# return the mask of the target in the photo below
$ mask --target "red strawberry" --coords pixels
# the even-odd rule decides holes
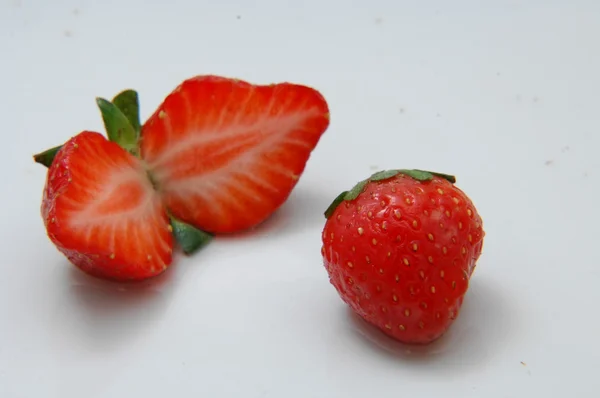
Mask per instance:
[[[260,86],[238,80],[212,76],[200,76],[186,81],[170,94],[144,125],[141,132],[141,154],[169,210],[177,217],[199,228],[215,233],[230,233],[251,228],[262,222],[285,202],[303,172],[310,155],[330,123],[327,102],[318,92],[308,87],[287,83]]]
[[[482,221],[470,199],[454,185],[455,177],[417,170],[393,170],[376,173],[350,191],[341,193],[326,212],[327,221],[322,234],[324,263],[332,283],[343,300],[363,318],[397,340],[407,343],[429,343],[443,335],[457,317],[467,290],[470,277],[481,253],[484,235]]]
[[[144,126],[140,128],[138,96],[134,90],[124,90],[111,101],[97,99],[108,135],[109,142],[96,133],[84,132],[65,144],[35,155],[35,161],[49,167],[42,212],[49,237],[71,261],[84,270],[97,276],[121,280],[142,279],[159,273],[171,263],[172,234],[185,253],[190,254],[206,244],[213,236],[185,223],[186,220],[204,229],[219,233],[234,232],[252,227],[265,220],[286,200],[303,171],[310,154],[329,124],[328,105],[318,92],[308,87],[286,83],[261,87],[237,80],[213,76],[200,76],[183,82],[164,102]]]
[[[42,206],[42,216],[50,239],[69,260],[84,271],[99,277],[118,280],[139,280],[162,273],[171,263],[173,243],[169,219],[159,197],[147,176],[141,161],[128,153],[117,144],[94,132],[82,132],[67,142],[57,153],[48,171]]]

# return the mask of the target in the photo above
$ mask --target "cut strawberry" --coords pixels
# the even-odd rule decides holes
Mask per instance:
[[[253,227],[266,219],[285,202],[303,172],[310,155],[329,124],[328,105],[319,93],[309,87],[287,83],[267,86],[252,85],[242,81],[213,76],[201,76],[184,81],[163,103],[144,126],[140,127],[138,95],[134,90],[125,90],[109,101],[102,98],[97,99],[109,140],[97,133],[83,132],[64,144],[34,155],[35,161],[49,168],[42,207],[42,213],[49,238],[71,262],[92,275],[117,280],[140,280],[160,273],[171,264],[174,239],[185,254],[192,254],[212,240],[214,233],[230,233]]]
[[[120,280],[139,280],[162,273],[171,263],[173,243],[169,219],[158,194],[153,187],[140,160],[128,153],[116,143],[108,141],[100,134],[93,132],[83,132],[66,142],[57,153],[49,169],[42,206],[42,214],[50,239],[69,260],[83,270],[98,277]]]
[[[140,147],[141,154],[170,212],[182,220],[204,230],[214,233],[229,233],[251,228],[262,222],[286,201],[304,170],[310,154],[329,125],[329,111],[325,99],[316,91],[308,87],[289,83],[258,86],[243,81],[213,76],[200,76],[185,81],[165,99],[163,103],[142,127]]]

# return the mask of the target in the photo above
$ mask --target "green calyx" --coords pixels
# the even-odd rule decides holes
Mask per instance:
[[[96,101],[100,111],[109,140],[118,144],[124,149],[135,156],[139,156],[138,141],[140,128],[139,115],[139,106],[137,93],[132,90],[127,90],[120,93],[110,102],[102,98],[97,98]]]
[[[123,91],[118,94],[113,98],[112,102],[122,113],[127,119],[129,123],[134,130],[136,135],[136,141],[139,137],[139,134],[141,127],[139,112],[139,100],[138,93],[134,90],[129,89]]]
[[[204,247],[213,239],[213,235],[211,234],[196,228],[179,220],[172,216],[170,218],[170,224],[172,228],[172,234],[184,253],[189,255]]]
[[[33,157],[35,162],[44,165],[44,166],[49,168],[53,162],[54,158],[58,152],[62,147],[62,145],[61,145],[49,149],[40,153],[34,155]]]
[[[329,219],[337,207],[344,201],[350,201],[356,199],[363,191],[366,185],[371,182],[381,181],[389,179],[399,175],[405,175],[419,181],[426,182],[432,180],[436,176],[445,179],[453,184],[456,182],[456,178],[451,175],[440,173],[416,169],[394,169],[388,170],[379,171],[373,174],[368,178],[359,182],[349,191],[344,191],[338,195],[324,212],[325,218]]]
[[[109,140],[116,143],[134,156],[139,156],[139,150],[138,141],[141,128],[139,113],[139,101],[137,92],[129,89],[121,92],[114,97],[111,101],[101,98],[97,98],[96,102],[101,114],[106,131]],[[49,168],[62,145],[60,145],[34,155],[34,161]]]

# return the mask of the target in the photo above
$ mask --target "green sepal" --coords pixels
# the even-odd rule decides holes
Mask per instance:
[[[192,254],[207,245],[213,239],[213,235],[211,234],[196,228],[179,220],[172,216],[170,218],[170,224],[172,228],[172,234],[184,253],[188,255]]]
[[[61,145],[49,149],[40,153],[34,155],[33,157],[35,162],[43,165],[49,168],[51,165],[55,157],[58,152],[62,147],[62,145]]]
[[[453,184],[457,183],[456,182],[456,177],[452,175],[441,173],[429,171],[429,173],[433,175],[444,179],[448,181]]]
[[[128,89],[123,91],[118,94],[113,98],[112,102],[125,116],[135,131],[138,138],[141,127],[139,112],[139,98],[138,93],[134,90]]]
[[[368,182],[381,181],[397,176],[399,173],[410,177],[416,180],[424,182],[432,180],[434,176],[446,179],[448,181],[453,184],[456,182],[456,178],[451,175],[440,173],[416,169],[392,169],[379,171],[373,174],[367,179],[359,182],[349,191],[345,191],[339,194],[328,207],[324,214],[327,219],[331,216],[340,203],[344,201],[348,201],[356,199],[363,191]]]
[[[410,170],[399,170],[400,173],[407,175],[417,180],[422,181],[428,181],[432,180],[434,176],[436,176],[445,179],[453,184],[457,182],[455,176],[450,175],[446,174],[428,171],[416,169],[412,169]]]
[[[371,181],[381,181],[395,176],[401,171],[397,170],[384,170],[375,173],[368,179]]]
[[[416,180],[424,182],[425,181],[429,181],[433,179],[433,174],[427,171],[420,170],[414,169],[402,169],[398,171],[400,172],[399,173],[406,175]]]
[[[345,200],[345,197],[347,193],[348,195],[348,191],[343,191],[343,192],[339,194],[329,206],[324,213],[325,217],[328,219],[333,213],[337,207],[341,202]]]
[[[138,140],[141,127],[139,112],[139,100],[138,93],[134,90],[129,89],[121,92],[115,96],[111,102],[101,98],[96,99],[98,105],[100,109],[109,140],[117,143],[131,153],[137,156],[138,150]],[[50,167],[57,153],[63,147],[60,145],[37,154],[33,156],[35,162],[45,166]]]
[[[344,198],[344,200],[353,200],[357,198],[363,191],[369,180],[367,180],[369,179],[358,182],[350,191],[348,191]]]
[[[116,105],[102,98],[97,98],[96,101],[101,113],[104,124],[107,134],[109,140],[118,144],[124,149],[137,157],[138,152],[137,133],[134,128],[125,115]]]

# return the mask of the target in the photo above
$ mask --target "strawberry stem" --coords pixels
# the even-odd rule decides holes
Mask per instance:
[[[184,253],[188,255],[192,254],[207,245],[213,239],[213,235],[185,223],[170,215],[170,222],[172,229],[173,236]]]

